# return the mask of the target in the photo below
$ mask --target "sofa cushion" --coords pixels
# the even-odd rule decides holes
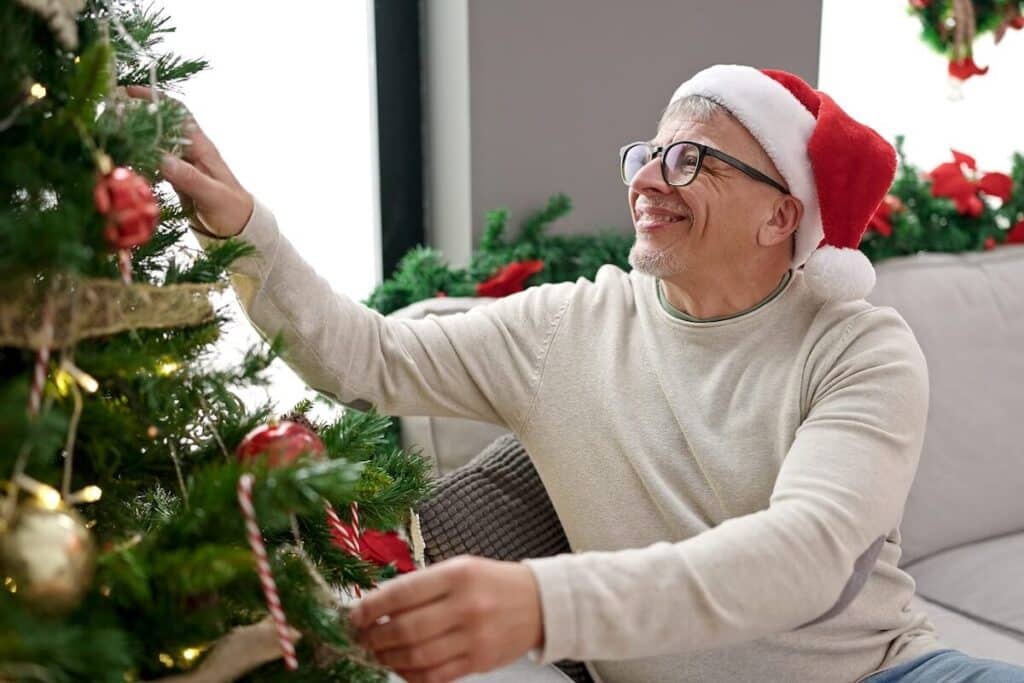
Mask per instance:
[[[994,659],[1018,665],[1024,667],[1024,641],[1002,631],[994,629],[984,624],[916,595],[908,606],[915,611],[923,611],[929,618],[936,629],[941,643],[945,646],[957,649],[975,657]]]
[[[947,550],[904,567],[916,579],[917,593],[933,602],[1018,637],[1024,643],[1024,533],[1017,533]]]
[[[1021,417],[1024,392],[1024,246],[1013,245],[982,253],[950,254],[924,254],[881,262],[877,267],[877,286],[869,298],[873,304],[895,307],[911,327],[926,357],[930,379],[930,406],[922,458],[901,525],[904,564],[950,547],[1024,529],[1024,421]]]

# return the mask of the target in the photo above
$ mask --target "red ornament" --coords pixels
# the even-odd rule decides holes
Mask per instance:
[[[386,566],[392,563],[400,574],[415,571],[415,565],[408,545],[393,531],[385,532],[369,529],[361,532],[358,536],[359,556],[363,559],[378,566]],[[343,549],[348,549],[339,533],[332,528],[331,532],[334,544]],[[351,524],[341,522],[350,532],[354,534]]]
[[[160,210],[152,189],[146,180],[127,168],[118,167],[98,181],[94,190],[94,201],[98,212],[108,218],[104,230],[104,236],[112,249],[126,249],[144,244],[151,238],[159,217]]]
[[[244,437],[236,450],[236,457],[243,463],[250,463],[258,459],[265,459],[267,464],[273,468],[292,464],[299,457],[306,454],[321,458],[327,452],[324,444],[312,430],[295,422],[283,421],[278,423],[271,423],[255,428]]]
[[[1012,194],[1013,182],[1011,177],[1003,173],[986,173],[978,181],[972,178],[976,176],[977,166],[975,158],[952,149],[954,161],[941,164],[931,171],[929,176],[932,181],[931,191],[933,196],[951,198],[960,214],[977,217],[983,213],[984,206],[979,196],[979,192],[1000,198],[1004,202],[1008,201]],[[965,168],[970,171],[972,177],[968,177]]]
[[[990,67],[979,67],[970,55],[960,60],[950,60],[948,67],[948,74],[952,77],[964,81],[975,75],[985,75]]]
[[[478,296],[487,297],[502,297],[523,290],[527,279],[544,268],[544,262],[540,260],[526,260],[513,262],[505,265],[493,276],[487,280],[477,285],[476,291]]]
[[[984,245],[985,250],[990,250],[996,247],[996,240],[991,236],[986,238]]]
[[[910,4],[916,9],[920,10],[925,9],[931,4],[931,0],[910,0]]]

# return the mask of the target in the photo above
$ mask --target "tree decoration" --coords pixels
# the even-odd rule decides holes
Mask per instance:
[[[302,454],[317,457],[323,456],[326,448],[320,438],[309,428],[301,424],[287,420],[282,422],[273,421],[255,428],[246,435],[236,449],[236,455],[241,462],[248,464],[258,460],[263,461],[270,467],[274,468],[293,464]]]
[[[959,82],[988,72],[988,66],[982,67],[976,64],[973,57],[973,44],[978,36],[990,32],[994,32],[996,44],[1000,42],[1008,30],[1019,30],[1024,28],[1022,13],[1023,0],[910,0],[908,10],[920,20],[922,27],[921,37],[924,42],[949,60],[948,74]]]
[[[97,182],[94,192],[96,210],[107,218],[104,230],[104,236],[111,248],[117,250],[123,282],[128,285],[131,281],[131,268],[130,249],[147,243],[152,237],[160,211],[151,186],[140,176],[127,168],[119,167],[107,173]]]
[[[0,534],[0,570],[12,583],[7,587],[34,609],[45,614],[62,614],[76,607],[89,587],[95,564],[95,549],[92,536],[79,515],[72,510],[61,505],[50,507],[35,499],[30,498],[20,504],[9,529]]]

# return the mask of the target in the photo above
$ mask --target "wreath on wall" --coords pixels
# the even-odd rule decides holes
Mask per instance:
[[[949,60],[948,74],[959,81],[987,73],[989,66],[979,67],[973,59],[973,44],[977,37],[993,31],[996,44],[1000,42],[1008,31],[1024,29],[1024,0],[910,0],[910,12],[920,20],[922,27],[921,39]]]

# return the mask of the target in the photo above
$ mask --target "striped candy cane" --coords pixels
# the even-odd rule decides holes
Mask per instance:
[[[290,670],[297,670],[298,664],[294,644],[290,638],[288,626],[268,560],[266,548],[259,528],[257,524],[255,511],[252,501],[252,489],[254,478],[252,474],[243,474],[238,481],[238,496],[239,504],[244,516],[248,542],[256,559],[258,573],[269,611],[276,628],[279,644],[282,650],[286,666]]]
[[[39,413],[43,390],[45,383],[50,355],[50,346],[52,342],[54,333],[53,311],[51,302],[47,299],[43,307],[42,336],[42,343],[37,352],[34,367],[29,399],[29,414],[33,417]]]
[[[132,266],[130,250],[126,248],[121,248],[118,252],[119,267],[123,283],[127,285],[130,285],[132,281]]]
[[[350,510],[352,521],[351,525],[346,524],[339,516],[331,504],[327,501],[325,508],[328,524],[337,543],[351,554],[357,557],[361,556],[358,539],[360,535],[358,516],[358,505],[354,501],[351,505]],[[352,588],[356,597],[361,597],[361,588],[357,585]]]

